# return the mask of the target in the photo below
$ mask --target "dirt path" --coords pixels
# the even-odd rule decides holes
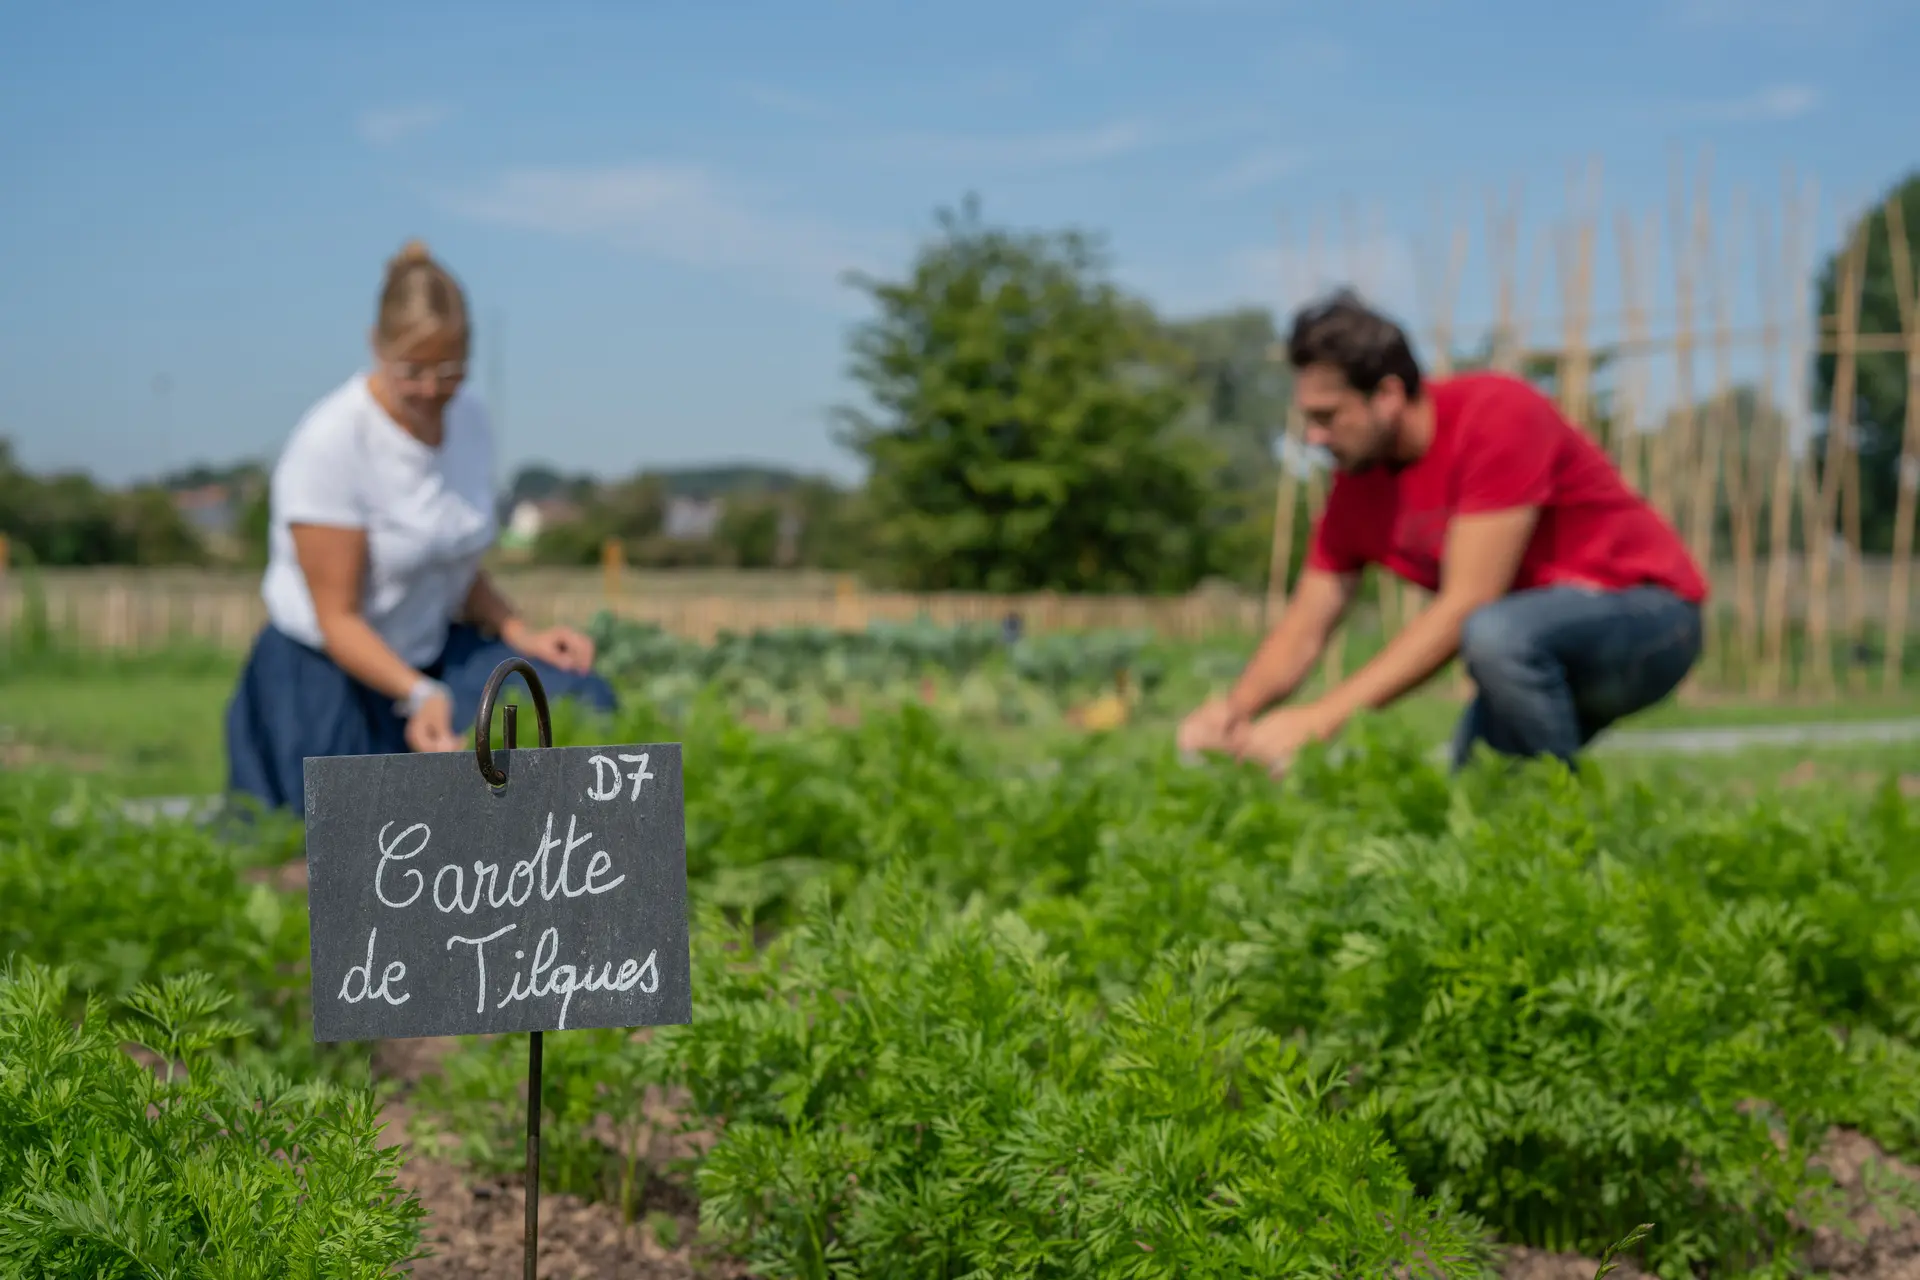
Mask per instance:
[[[1596,753],[1645,754],[1649,753],[1712,754],[1755,747],[1802,746],[1847,746],[1920,740],[1920,717],[1884,720],[1840,721],[1816,721],[1792,724],[1637,730],[1625,729],[1602,736],[1593,746]]]

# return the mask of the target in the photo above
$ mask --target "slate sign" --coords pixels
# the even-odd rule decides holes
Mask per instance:
[[[304,764],[314,1038],[321,1042],[678,1024],[692,1020],[682,764],[678,743],[494,752],[509,781],[496,791],[480,773],[473,752],[310,758]]]

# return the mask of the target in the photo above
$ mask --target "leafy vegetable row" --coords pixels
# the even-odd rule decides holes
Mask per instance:
[[[982,754],[928,715],[911,708],[858,729],[766,739],[713,720],[686,725],[691,858],[704,907],[694,1026],[646,1035],[555,1037],[549,1052],[580,1061],[550,1076],[551,1144],[573,1144],[574,1190],[612,1195],[618,1159],[595,1155],[594,1116],[632,1128],[658,1122],[643,1100],[671,1089],[711,1144],[694,1174],[708,1226],[774,1276],[960,1274],[991,1259],[998,1275],[1268,1275],[1281,1254],[1304,1274],[1359,1274],[1425,1257],[1453,1276],[1483,1273],[1482,1238],[1594,1252],[1652,1220],[1643,1251],[1665,1276],[1787,1267],[1835,1203],[1815,1155],[1831,1126],[1855,1125],[1898,1152],[1915,1149],[1920,1091],[1920,846],[1902,798],[1730,802],[1680,788],[1494,767],[1453,783],[1424,761],[1424,744],[1376,735],[1343,757],[1315,756],[1282,788],[1232,768],[1188,769],[1135,743],[1089,744],[1047,769]],[[500,1153],[517,1108],[508,1045],[457,1057],[442,1088],[450,1124]],[[639,715],[615,736],[654,739],[671,731]],[[1307,1178],[1297,1152],[1312,1151],[1338,1178]],[[758,916],[758,935],[722,921]]]

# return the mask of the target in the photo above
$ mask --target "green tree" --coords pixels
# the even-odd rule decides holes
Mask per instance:
[[[795,508],[800,520],[798,556],[800,566],[837,571],[856,571],[866,566],[867,558],[864,491],[858,488],[843,488],[826,479],[809,478],[798,486],[793,496]]]
[[[109,497],[114,529],[113,562],[144,566],[200,564],[209,559],[206,546],[194,528],[182,516],[168,491],[156,486],[143,486]]]
[[[984,226],[976,200],[937,214],[940,233],[922,248],[905,281],[857,280],[880,312],[853,334],[851,372],[868,394],[873,410],[842,408],[840,440],[868,463],[867,516],[878,569],[903,585],[918,589],[1115,591],[1183,589],[1205,572],[1207,557],[1203,524],[1212,454],[1199,437],[1178,427],[1189,393],[1166,371],[1174,359],[1152,314],[1106,279],[1102,247],[1082,232],[1021,233]]]
[[[1280,441],[1285,432],[1291,391],[1291,369],[1276,353],[1280,338],[1272,313],[1264,308],[1246,308],[1167,323],[1166,336],[1183,358],[1178,372],[1194,397],[1191,411],[1201,430],[1217,444],[1224,456],[1225,480],[1234,487],[1269,486]]]
[[[1867,353],[1856,356],[1854,419],[1861,474],[1861,533],[1864,550],[1883,553],[1891,547],[1909,382],[1904,357],[1898,353]],[[1890,334],[1902,331],[1886,203],[1897,199],[1903,216],[1909,263],[1920,263],[1920,173],[1919,169],[1900,180],[1851,228],[1839,248],[1826,259],[1816,286],[1820,316],[1836,314],[1845,253],[1855,234],[1865,234],[1858,331]],[[1812,409],[1821,414],[1830,412],[1838,355],[1823,351],[1816,356]],[[1814,442],[1816,464],[1824,469],[1826,431],[1821,431]]]
[[[575,565],[599,563],[605,541],[613,538],[625,544],[631,557],[638,544],[657,537],[664,523],[667,494],[664,484],[657,476],[641,473],[593,493],[582,505],[579,516],[542,530],[532,554],[539,563]]]
[[[202,562],[206,557],[205,546],[164,490],[149,485],[122,492],[102,489],[85,473],[67,473],[42,478],[18,468],[10,447],[0,448],[0,532],[8,535],[11,557],[19,562],[58,567],[118,564],[152,565]]]
[[[781,524],[788,505],[781,496],[761,493],[743,493],[723,499],[724,504],[715,534],[715,540],[724,548],[731,563],[738,568],[762,569],[775,567],[780,546]]]
[[[271,517],[270,490],[266,484],[260,484],[245,495],[235,521],[235,535],[243,562],[254,567],[265,566],[270,552]]]

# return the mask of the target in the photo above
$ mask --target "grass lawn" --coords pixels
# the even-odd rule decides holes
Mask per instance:
[[[100,776],[124,793],[133,796],[211,794],[224,784],[224,713],[237,669],[156,663],[149,665],[103,664],[96,670],[53,667],[9,671],[0,681],[0,766],[11,768],[52,768]]]

